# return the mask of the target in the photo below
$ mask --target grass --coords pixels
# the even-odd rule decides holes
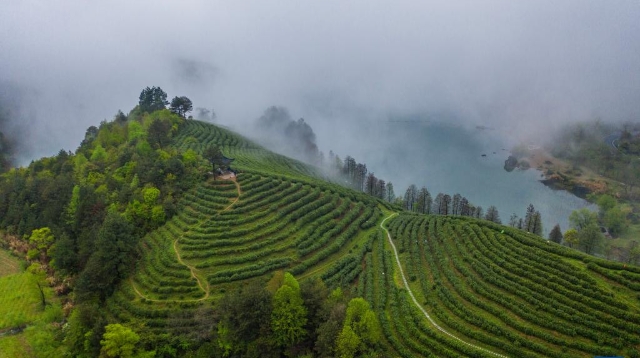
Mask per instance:
[[[40,293],[36,284],[36,279],[30,272],[21,273],[0,277],[0,329],[17,326],[31,322],[38,318],[42,311],[40,297]]]
[[[0,358],[29,357],[49,357],[60,356],[60,352],[54,337],[59,328],[53,327],[52,322],[59,322],[62,318],[62,311],[59,303],[55,298],[49,288],[45,288],[45,294],[47,305],[43,310],[41,303],[41,295],[36,283],[37,278],[29,272],[19,272],[0,277]],[[20,333],[12,335],[1,335],[5,330],[21,326],[27,327]],[[6,255],[6,251],[1,253]]]
[[[39,321],[29,326],[21,333],[14,335],[0,337],[0,358],[22,358],[45,357],[60,357],[65,356],[64,349],[57,340],[55,336],[59,334],[60,328],[56,327],[45,321]]]
[[[12,255],[7,251],[0,249],[0,277],[1,277],[21,272],[20,271],[20,267],[19,260]]]

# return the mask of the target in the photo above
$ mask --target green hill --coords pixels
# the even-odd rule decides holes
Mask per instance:
[[[228,349],[222,308],[229,305],[229,295],[241,289],[249,296],[255,281],[274,292],[280,286],[282,271],[292,272],[306,290],[318,277],[331,289],[341,287],[348,295],[365,297],[373,309],[383,336],[376,341],[375,349],[381,356],[424,357],[589,357],[595,355],[638,355],[640,344],[640,268],[594,258],[518,230],[467,217],[417,215],[404,212],[380,200],[327,181],[316,168],[272,152],[224,128],[199,121],[186,120],[175,125],[172,143],[156,150],[158,161],[201,155],[211,146],[218,146],[224,155],[235,159],[231,166],[239,173],[226,179],[194,174],[197,170],[208,170],[201,156],[194,159],[202,164],[189,166],[189,181],[184,181],[168,164],[142,188],[143,172],[133,175],[133,167],[142,165],[149,150],[132,140],[133,125],[121,137],[129,139],[133,154],[121,154],[118,160],[100,159],[95,144],[84,143],[90,163],[79,165],[91,172],[93,157],[98,157],[101,176],[87,174],[105,194],[102,206],[124,213],[145,235],[135,243],[137,256],[130,256],[117,268],[130,267],[130,271],[103,303],[86,301],[70,315],[70,328],[60,334],[70,346],[99,345],[99,338],[73,327],[78,324],[91,328],[88,332],[101,332],[106,324],[122,323],[139,334],[141,346],[163,357],[207,352],[202,347],[208,344],[212,353]],[[164,207],[172,209],[167,222],[149,220],[157,195],[147,203],[135,201],[158,186]],[[287,354],[332,355],[326,352],[309,350],[313,347],[289,347]],[[105,137],[119,144],[127,142],[98,133],[107,153],[116,153]],[[338,320],[337,332],[343,331],[344,305]],[[59,201],[75,203],[71,192]],[[69,265],[70,277],[84,278]],[[307,332],[307,338],[322,339],[322,334]],[[105,317],[101,320],[85,312],[101,312]],[[263,331],[249,335],[259,342]],[[125,193],[118,191],[118,185],[132,188]],[[64,171],[71,179],[79,170]],[[310,315],[320,309],[307,306]],[[261,356],[283,354],[263,351]],[[58,211],[69,213],[69,204]],[[17,219],[15,226],[28,225]],[[93,232],[102,237],[104,232],[97,229]],[[305,295],[305,305],[313,299]]]
[[[161,228],[148,235],[142,242],[145,254],[130,282],[122,285],[108,305],[113,317],[123,321],[143,320],[154,333],[188,334],[198,330],[197,310],[202,302],[215,302],[224,293],[251,278],[264,277],[266,281],[275,270],[288,270],[303,280],[312,276],[322,277],[329,285],[351,285],[375,307],[384,331],[388,352],[402,356],[496,356],[490,352],[508,356],[572,357],[622,353],[640,343],[639,269],[592,258],[521,232],[480,220],[456,217],[401,215],[388,221],[391,237],[397,246],[405,274],[417,301],[442,330],[437,329],[414,304],[403,285],[391,248],[378,225],[392,210],[376,200],[320,180],[312,168],[263,149],[222,128],[199,122],[188,122],[175,141],[178,148],[200,150],[211,144],[221,145],[224,153],[236,158],[239,174],[236,181],[209,179],[184,195],[179,214]],[[171,315],[190,311],[194,314],[177,325]]]
[[[220,127],[189,120],[176,139],[176,146],[184,150],[189,149],[200,151],[210,145],[219,145],[224,154],[235,158],[234,168],[240,172],[234,180],[208,179],[186,193],[179,204],[180,212],[162,227],[146,236],[141,243],[143,257],[130,281],[125,283],[109,303],[113,316],[123,320],[138,319],[147,320],[149,327],[158,334],[175,330],[177,334],[188,332],[191,322],[178,327],[170,321],[160,319],[178,311],[196,310],[203,301],[215,301],[242,282],[257,277],[269,277],[277,270],[287,270],[301,278],[314,276],[323,277],[329,284],[347,284],[354,281],[363,268],[356,264],[362,260],[366,246],[382,217],[383,203],[367,196],[324,181],[317,176],[314,168],[268,151]],[[346,266],[337,268],[337,264]]]

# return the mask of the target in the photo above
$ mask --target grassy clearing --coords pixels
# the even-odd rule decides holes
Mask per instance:
[[[0,277],[0,358],[43,357],[56,357],[61,355],[58,347],[52,344],[55,335],[60,329],[52,324],[62,319],[62,309],[49,288],[45,288],[45,294],[47,305],[43,310],[41,303],[41,295],[36,283],[38,278],[29,272],[22,272]],[[7,329],[20,326],[27,326],[21,333],[12,335],[2,335]]]
[[[26,358],[35,357],[34,352],[27,348],[30,346],[24,333],[12,336],[0,337],[0,358]]]
[[[20,264],[18,259],[12,255],[7,251],[0,249],[0,277],[18,273],[20,272]]]
[[[36,284],[36,280],[35,276],[27,272],[16,274],[8,276],[0,277],[0,329],[22,325],[32,322],[37,319],[42,312],[40,297],[40,293]]]
[[[65,356],[64,350],[59,341],[56,341],[56,336],[60,334],[61,327],[52,325],[46,318],[29,326],[21,333],[14,335],[0,337],[0,358],[8,358],[61,357]]]

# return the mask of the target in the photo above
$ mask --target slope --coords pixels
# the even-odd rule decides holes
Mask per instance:
[[[469,349],[474,345],[509,356],[520,357],[578,357],[583,356],[636,354],[640,340],[640,306],[638,302],[640,268],[593,258],[522,232],[483,221],[458,217],[432,217],[403,214],[388,221],[390,237],[398,248],[405,273],[409,278],[410,293],[391,282],[376,294],[387,296],[386,313],[381,313],[381,320],[388,334],[396,338],[395,347],[406,356],[425,355],[429,352],[442,356],[496,356],[488,352]],[[422,313],[410,303],[413,295],[422,305]],[[385,257],[385,272],[392,268],[390,259]],[[434,322],[425,321],[423,313],[431,315]],[[379,280],[389,281],[388,274]]]
[[[185,194],[179,204],[179,213],[163,226],[146,236],[141,243],[142,258],[132,278],[123,284],[107,303],[111,319],[136,323],[158,338],[169,333],[192,341],[211,328],[210,309],[225,293],[257,277],[267,281],[275,270],[288,270],[301,279],[321,276],[330,287],[351,285],[356,293],[366,298],[378,313],[385,339],[381,344],[390,352],[404,357],[431,356],[459,357],[463,356],[558,357],[591,356],[595,354],[634,354],[638,350],[640,325],[639,293],[640,269],[593,258],[520,231],[469,218],[402,214],[386,221],[404,273],[395,264],[394,251],[379,225],[394,209],[378,200],[325,181],[314,168],[271,152],[223,128],[196,121],[187,121],[173,144],[184,151],[191,149],[200,153],[209,145],[218,145],[226,156],[235,157],[234,168],[240,172],[235,180],[205,180]]]
[[[336,284],[347,284],[356,279],[366,242],[380,220],[385,204],[370,197],[327,182],[321,178],[315,168],[271,152],[223,128],[196,121],[188,121],[177,136],[175,145],[183,151],[192,150],[200,153],[210,145],[218,145],[225,155],[235,158],[234,167],[240,173],[230,180],[208,178],[186,193],[179,204],[180,210],[170,221],[144,238],[141,244],[142,258],[135,273],[114,295],[108,305],[112,318],[123,321],[140,320],[154,333],[161,335],[167,332],[192,337],[200,333],[209,322],[200,322],[198,311],[221,298],[223,294],[251,279],[260,277],[267,279],[275,270],[286,270],[302,277],[320,276]],[[336,269],[336,265],[341,265],[346,256],[350,265]]]

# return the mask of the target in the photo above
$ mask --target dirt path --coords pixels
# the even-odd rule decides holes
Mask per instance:
[[[236,180],[235,176],[229,179],[234,182],[238,193],[238,196],[225,208],[220,212],[224,212],[230,210],[233,205],[237,203],[237,202],[240,198],[242,192],[239,184]]]
[[[205,280],[206,285],[206,289],[202,284],[202,283],[200,279],[196,273],[196,268],[190,265],[189,265],[183,261],[176,246],[179,239],[176,239],[173,244],[173,248],[176,255],[179,263],[189,268],[192,277],[195,278],[201,290],[205,291],[205,296],[197,300],[203,300],[207,299],[210,295],[210,287],[209,282]]]
[[[421,305],[417,301],[412,291],[404,274],[395,245],[392,240],[391,236],[388,230],[384,227],[384,223],[389,219],[398,214],[394,213],[384,219],[380,224],[380,228],[384,230],[387,236],[389,243],[391,244],[396,261],[398,267],[405,287],[411,298],[416,307],[418,307],[429,321],[436,329],[450,337],[464,344],[474,348],[502,358],[507,358],[507,356],[503,355],[467,342],[449,332],[437,324]]]
[[[175,239],[172,246],[179,263],[189,268],[192,277],[197,281],[198,285],[203,292],[205,292],[205,296],[199,299],[185,300],[161,300],[148,298],[141,293],[135,285],[132,278],[130,278],[131,285],[138,296],[144,299],[154,302],[164,302],[168,301],[181,302],[196,302],[205,300],[210,297],[210,285],[206,279],[201,280],[197,272],[198,270],[193,266],[188,264],[182,260],[177,245],[180,238]],[[225,179],[233,181],[237,189],[238,195],[229,205],[219,212],[224,212],[230,210],[234,204],[236,204],[240,198],[242,192],[239,184],[234,176]],[[207,285],[203,287],[202,281]]]

